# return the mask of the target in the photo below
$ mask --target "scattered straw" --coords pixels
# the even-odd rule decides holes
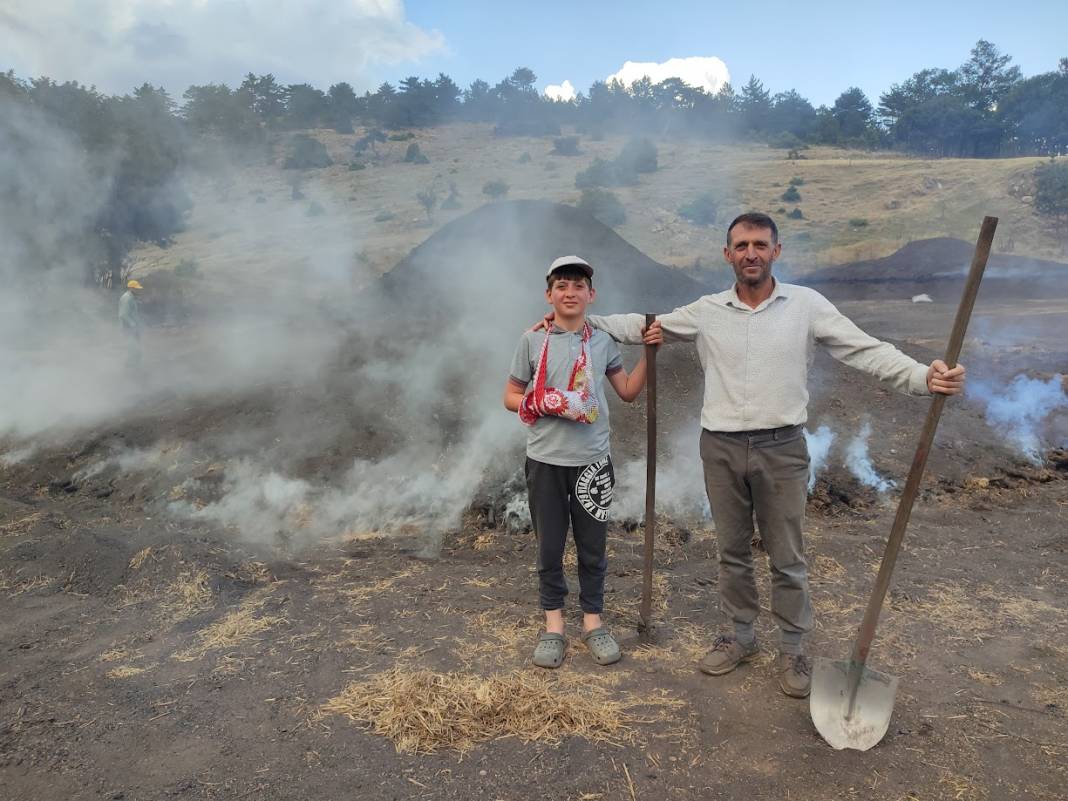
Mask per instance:
[[[152,547],[146,547],[135,554],[131,559],[129,563],[129,567],[134,570],[136,570],[140,568],[152,553]]]
[[[105,675],[108,678],[119,679],[129,678],[145,672],[146,668],[131,666],[120,666],[108,671]]]
[[[283,617],[263,614],[259,614],[266,597],[254,597],[244,602],[238,610],[225,616],[198,633],[198,642],[193,646],[174,655],[175,659],[185,662],[192,661],[201,657],[209,651],[237,647],[257,634],[286,621]]]
[[[967,671],[968,675],[975,681],[982,684],[993,686],[1001,685],[1004,681],[1001,677],[995,674],[976,669],[970,668]]]
[[[947,772],[940,777],[939,784],[945,787],[954,801],[982,801],[988,796],[985,788],[966,777]]]
[[[200,568],[195,570],[182,572],[171,584],[164,588],[161,594],[160,611],[167,618],[178,621],[185,620],[211,608],[214,602],[213,594],[209,586],[209,574]]]
[[[601,688],[591,684],[579,690],[565,689],[548,677],[524,671],[483,677],[475,675],[397,668],[351,685],[321,707],[322,713],[343,715],[392,740],[398,752],[427,754],[446,748],[465,752],[479,742],[514,736],[524,742],[560,743],[564,738],[576,736],[595,742],[619,745],[636,741],[635,723],[653,722],[631,714],[633,709],[649,704],[632,698],[617,701]]]

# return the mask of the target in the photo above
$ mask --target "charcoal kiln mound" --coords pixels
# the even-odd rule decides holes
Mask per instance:
[[[940,237],[909,242],[890,256],[823,268],[806,275],[802,282],[836,299],[871,299],[902,296],[911,293],[926,293],[935,301],[957,301],[974,253],[974,244],[954,238]],[[991,253],[984,276],[984,293],[1002,298],[1037,299],[1068,295],[1068,264],[1001,253]]]
[[[531,309],[536,312],[545,307],[541,297],[547,266],[558,256],[575,254],[585,259],[595,268],[596,313],[639,311],[664,312],[691,301],[710,291],[709,287],[675,269],[656,262],[629,243],[602,222],[571,206],[534,199],[490,203],[446,225],[416,248],[383,277],[384,286],[390,295],[402,295],[412,310],[421,314],[450,295],[468,299],[482,297],[471,285],[488,281],[494,309]]]

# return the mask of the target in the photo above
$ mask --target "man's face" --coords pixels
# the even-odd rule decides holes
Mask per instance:
[[[773,241],[772,229],[738,224],[730,232],[731,244],[723,249],[725,258],[732,266],[739,284],[753,287],[758,286],[770,279],[773,262],[778,258],[781,252],[781,244]]]
[[[552,285],[546,290],[546,298],[558,316],[573,318],[584,315],[587,307],[593,300],[596,293],[585,279],[577,278],[554,278]]]

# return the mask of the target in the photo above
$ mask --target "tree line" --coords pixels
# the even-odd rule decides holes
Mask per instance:
[[[773,93],[754,75],[737,90],[727,83],[714,95],[674,78],[653,84],[647,77],[627,87],[616,81],[595,83],[571,102],[553,102],[537,92],[535,72],[522,66],[494,85],[479,79],[463,90],[443,72],[434,79],[407,77],[396,86],[388,82],[359,96],[348,83],[336,83],[324,92],[308,84],[281,85],[272,75],[249,74],[236,90],[220,84],[188,87],[180,114],[194,130],[244,142],[264,129],[303,129],[326,127],[351,133],[354,124],[387,128],[422,128],[457,121],[491,122],[499,134],[555,135],[563,124],[594,135],[611,133],[702,136],[725,141],[763,141],[786,148],[812,144],[897,149],[916,154],[939,157],[997,157],[1017,155],[1058,155],[1068,152],[1068,59],[1061,59],[1057,70],[1026,78],[994,44],[981,39],[959,69],[924,69],[881,94],[876,105],[857,87],[846,88],[830,106],[815,106],[795,90]]]

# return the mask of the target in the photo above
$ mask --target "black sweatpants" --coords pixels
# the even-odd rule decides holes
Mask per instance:
[[[608,515],[615,479],[611,460],[607,456],[597,462],[579,467],[569,467],[546,464],[527,458],[525,468],[530,514],[538,541],[538,569],[541,608],[547,611],[563,608],[568,591],[563,570],[563,556],[570,522],[576,546],[580,592],[580,606],[584,613],[597,614],[602,613],[606,564],[606,536]]]

